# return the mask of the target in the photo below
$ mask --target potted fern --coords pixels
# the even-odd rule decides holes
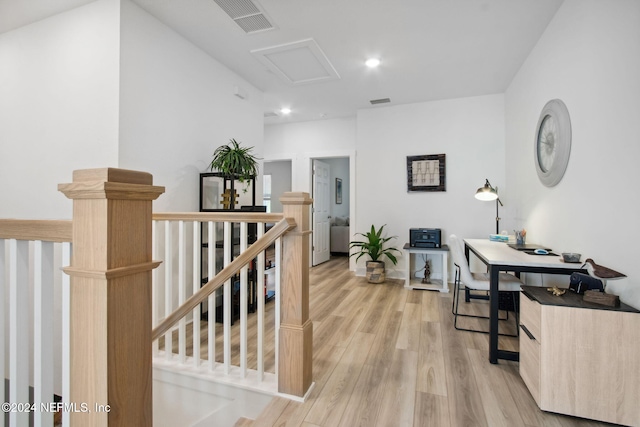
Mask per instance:
[[[236,195],[234,187],[235,179],[246,184],[244,191],[246,192],[249,181],[258,175],[258,158],[253,155],[250,151],[255,147],[242,147],[233,137],[228,144],[220,146],[214,151],[212,160],[209,167],[211,171],[216,170],[223,174],[225,178],[230,180],[231,185],[229,190],[229,195],[230,209],[234,209],[236,202]]]
[[[365,238],[364,241],[354,241],[350,242],[350,249],[356,249],[350,256],[356,255],[356,261],[367,254],[371,259],[366,262],[366,274],[367,280],[371,283],[383,283],[385,280],[385,264],[381,257],[386,256],[395,266],[398,262],[394,252],[400,252],[396,247],[384,247],[389,241],[396,238],[395,236],[387,237],[382,237],[383,230],[385,225],[381,226],[378,230],[372,224],[370,231],[366,233],[357,233]]]

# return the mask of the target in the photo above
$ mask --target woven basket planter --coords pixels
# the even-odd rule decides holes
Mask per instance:
[[[366,261],[366,277],[369,283],[383,283],[385,280],[385,263],[381,261]]]

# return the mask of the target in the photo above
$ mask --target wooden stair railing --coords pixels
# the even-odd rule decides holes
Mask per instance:
[[[309,274],[311,241],[310,216],[310,206],[313,202],[308,193],[285,193],[280,199],[283,206],[283,214],[285,218],[293,218],[297,226],[283,237],[282,254],[284,269],[280,283],[281,299],[279,338],[278,375],[278,391],[283,394],[303,398],[312,388],[312,365],[313,325],[309,316]]]
[[[37,240],[55,242],[71,242],[72,238],[72,221],[68,220],[32,220],[10,219],[0,219],[0,239]]]
[[[153,330],[151,311],[152,270],[161,263],[152,260],[152,202],[164,192],[164,187],[154,186],[152,174],[113,168],[74,170],[72,183],[59,185],[58,189],[73,201],[72,244],[71,265],[63,270],[70,276],[69,389],[69,402],[84,402],[95,408],[109,409],[68,413],[70,425],[152,426],[152,334],[156,338],[171,321]],[[312,324],[309,318],[310,205],[312,200],[307,193],[285,193],[281,198],[284,220],[262,237],[259,245],[254,245],[202,289],[202,295],[211,292],[280,235],[282,235],[282,262],[280,326],[279,331],[278,389],[280,393],[302,398],[311,389]],[[192,306],[200,301],[199,296],[188,302]]]
[[[160,264],[151,260],[152,238],[152,202],[164,192],[164,187],[153,186],[153,177],[147,173],[110,168],[73,171],[73,183],[59,185],[58,189],[73,201],[73,213],[71,266],[63,270],[70,276],[69,333],[70,380],[69,403],[88,404],[90,411],[68,412],[70,426],[132,426],[149,427],[153,426],[152,403],[152,385],[151,298],[152,270]]]
[[[4,310],[5,316],[0,316],[0,330],[7,331],[0,341],[1,353],[7,356],[7,366],[0,364],[0,369],[8,381],[7,394],[2,389],[3,401],[18,404],[32,403],[38,409],[29,414],[25,411],[12,411],[8,413],[8,425],[29,425],[29,418],[33,416],[32,425],[50,426],[54,424],[54,414],[39,409],[53,401],[54,393],[61,393],[63,397],[68,395],[67,382],[63,380],[61,384],[56,384],[54,374],[54,355],[62,350],[62,378],[66,377],[69,369],[65,352],[61,347],[61,343],[55,341],[56,334],[53,325],[61,319],[63,343],[68,329],[67,317],[56,317],[55,303],[57,295],[54,290],[58,282],[64,290],[66,277],[62,276],[60,267],[68,265],[71,250],[72,224],[71,220],[38,220],[0,219],[0,287],[7,294],[0,302],[0,311]]]
[[[283,218],[273,227],[229,264],[225,267],[211,280],[201,287],[199,291],[195,293],[154,328],[152,332],[152,340],[158,339],[181,319],[191,313],[191,310],[204,301],[234,275],[238,273],[240,269],[265,250],[274,242],[288,231],[296,227],[295,221],[290,218]]]
[[[311,241],[310,219],[311,213],[310,206],[313,202],[308,193],[288,192],[280,198],[283,208],[280,222],[226,267],[214,278],[194,294],[155,328],[152,334],[153,339],[158,338],[189,313],[251,260],[281,236],[282,255],[279,262],[281,266],[279,315],[277,362],[277,380],[278,392],[296,400],[303,400],[312,386],[312,369],[313,325],[309,317],[309,273]],[[154,214],[155,220],[188,220],[189,216],[181,214]],[[192,220],[202,219],[200,214],[193,213]],[[234,217],[230,215],[228,221],[233,221]],[[243,218],[241,213],[235,219]],[[245,222],[251,218],[245,217]]]

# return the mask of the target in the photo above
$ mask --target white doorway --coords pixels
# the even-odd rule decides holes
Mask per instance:
[[[330,165],[319,160],[313,160],[313,238],[312,265],[314,266],[330,260],[330,234],[331,208]]]

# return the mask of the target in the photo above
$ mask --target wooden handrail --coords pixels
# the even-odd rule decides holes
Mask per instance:
[[[6,239],[27,240],[37,240],[55,242],[72,242],[72,220],[31,220],[9,219],[0,219],[0,238]]]
[[[243,222],[252,223],[276,223],[284,217],[282,213],[244,212],[239,212],[178,212],[152,213],[152,219],[159,221],[177,221],[181,220],[188,221],[203,221],[230,222],[239,223]]]
[[[210,295],[218,289],[244,266],[266,249],[279,238],[288,231],[296,227],[295,221],[290,218],[282,218],[278,223],[229,264],[220,271],[214,278],[210,280],[173,312],[155,327],[152,332],[152,340],[157,339],[172,327],[176,323]]]

